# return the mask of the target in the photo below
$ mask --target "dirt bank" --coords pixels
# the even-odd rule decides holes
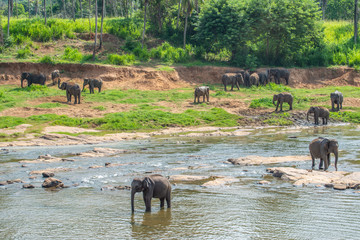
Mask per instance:
[[[0,63],[0,84],[15,84],[20,86],[20,76],[22,72],[43,73],[50,79],[50,74],[53,70],[58,69],[62,72],[62,77],[63,81],[71,80],[81,84],[83,78],[100,78],[105,82],[104,89],[111,89],[115,88],[126,89],[155,90],[165,90],[190,86],[194,84],[198,85],[206,83],[221,83],[221,76],[227,72],[235,72],[242,69],[238,68],[206,66],[202,67],[174,67],[174,71],[160,71],[153,68],[137,67],[116,67],[108,65],[80,64],[58,64],[54,65],[38,63]],[[316,88],[331,85],[345,85],[360,86],[360,73],[351,68],[342,67],[340,68],[318,68],[300,69],[294,68],[290,69],[291,73],[289,83],[290,87],[300,88],[304,87],[311,88]]]

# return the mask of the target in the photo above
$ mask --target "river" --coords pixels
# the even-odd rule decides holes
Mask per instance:
[[[311,169],[311,161],[284,163],[265,166],[236,166],[224,163],[227,159],[250,155],[273,156],[302,155],[308,154],[308,145],[311,140],[319,136],[338,139],[340,150],[338,168],[343,171],[360,171],[360,127],[347,125],[298,129],[270,128],[251,130],[251,135],[236,137],[204,137],[184,138],[163,136],[144,140],[123,141],[109,144],[47,147],[11,147],[9,151],[0,153],[0,181],[19,178],[28,183],[35,185],[35,189],[23,189],[21,182],[0,187],[0,239],[176,239],[358,239],[360,235],[359,225],[360,207],[360,193],[350,189],[341,191],[326,188],[308,187],[295,187],[290,183],[279,180],[266,173],[266,168],[272,166],[294,166],[298,168]],[[141,193],[135,194],[135,213],[131,215],[130,202],[130,190],[100,190],[107,185],[129,185],[134,177],[142,176],[149,172],[159,173],[165,176],[181,174],[205,176],[229,176],[237,178],[239,181],[226,186],[204,188],[197,184],[178,183],[172,187],[172,209],[159,209],[159,199],[154,199],[152,203],[152,212],[146,213]],[[29,179],[30,171],[56,167],[72,168],[73,171],[55,173],[55,177],[63,181],[69,188],[53,191],[40,188],[44,178]],[[106,147],[128,150],[114,157],[80,157],[73,154],[90,150],[95,147]],[[43,154],[74,159],[72,162],[38,163],[26,163],[26,168],[18,161],[35,159]],[[107,162],[125,164],[114,167],[89,169],[89,166],[98,165],[103,166]],[[258,181],[265,179],[272,183],[268,185],[259,185]]]

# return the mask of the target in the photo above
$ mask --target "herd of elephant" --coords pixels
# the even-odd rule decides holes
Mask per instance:
[[[92,79],[84,79],[83,84],[83,86],[82,91],[78,84],[70,82],[63,82],[61,83],[60,75],[60,71],[59,70],[55,70],[51,73],[52,85],[56,85],[56,81],[57,82],[58,88],[62,90],[66,90],[67,103],[71,102],[72,95],[75,99],[74,104],[80,104],[80,102],[81,92],[85,90],[85,86],[89,85],[90,94],[94,92],[94,88],[98,88],[99,92],[101,92],[102,84],[103,86],[103,82],[102,80]],[[27,86],[31,86],[32,84],[36,84],[45,85],[46,80],[46,76],[43,74],[36,74],[27,72],[23,72],[21,75],[21,86],[23,89],[23,81],[27,79]]]

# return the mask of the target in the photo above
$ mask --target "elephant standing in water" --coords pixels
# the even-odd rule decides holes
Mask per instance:
[[[143,192],[143,199],[146,207],[146,211],[151,211],[151,202],[152,198],[160,198],[160,207],[163,208],[164,206],[164,200],[166,199],[168,209],[171,208],[171,185],[168,179],[159,174],[155,174],[142,178],[136,178],[132,180],[131,186],[132,190],[131,191],[131,208],[134,213],[134,197],[136,192]]]
[[[343,94],[340,92],[336,90],[335,92],[330,95],[332,107],[332,111],[335,111],[334,105],[337,104],[337,111],[339,111],[339,109],[342,109],[343,98]],[[340,108],[339,106],[340,104]]]
[[[194,92],[194,103],[196,103],[196,99],[198,100],[198,104],[200,102],[199,98],[201,97],[199,96],[203,96],[203,102],[205,102],[205,97],[207,98],[207,102],[209,102],[209,87],[207,86],[200,86],[202,87],[197,87]]]
[[[94,93],[94,88],[97,87],[100,94],[101,90],[102,87],[103,83],[103,81],[102,80],[92,79],[84,79],[83,86],[82,92],[83,91],[84,91],[85,86],[88,85],[89,85],[90,94],[93,93]]]
[[[282,111],[282,104],[285,102],[289,104],[290,108],[289,110],[292,110],[293,97],[290,93],[282,92],[284,93],[276,94],[273,97],[273,103],[275,106],[275,101],[277,101],[276,110],[274,111],[277,111],[280,104],[280,111]]]
[[[60,81],[60,71],[58,70],[54,70],[51,74],[52,81],[53,85],[56,85],[56,81]]]
[[[63,82],[60,87],[60,80],[58,80],[58,88],[62,90],[66,90],[67,102],[71,102],[71,96],[73,95],[75,99],[74,104],[80,104],[81,90],[79,85],[74,83]]]
[[[46,79],[45,75],[41,74],[36,74],[25,72],[24,71],[21,75],[21,86],[23,89],[23,82],[26,78],[27,82],[27,85],[28,87],[32,85],[32,84],[36,84],[45,85]]]
[[[315,160],[316,158],[320,158],[319,170],[320,169],[322,169],[324,162],[324,170],[326,171],[330,165],[330,153],[333,153],[335,156],[335,168],[337,172],[338,152],[338,142],[334,139],[329,139],[320,137],[315,139],[309,144],[309,148],[312,159],[312,169],[314,169],[315,165]]]
[[[319,117],[321,117],[324,125],[328,123],[329,117],[329,110],[323,107],[310,107],[307,113],[307,121],[309,121],[309,115],[310,113],[314,113],[314,121],[317,126],[319,123]]]
[[[239,90],[240,85],[244,83],[243,77],[241,73],[227,73],[222,76],[222,82],[224,86],[224,91],[228,91],[227,90],[226,86],[230,84],[231,84],[231,91],[233,91],[234,84]]]

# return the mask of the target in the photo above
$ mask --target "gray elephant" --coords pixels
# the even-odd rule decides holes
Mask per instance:
[[[163,208],[164,206],[164,200],[166,199],[168,209],[171,208],[171,185],[168,179],[159,174],[155,174],[142,178],[136,178],[132,180],[131,186],[132,190],[131,191],[131,208],[134,213],[134,197],[136,192],[143,192],[143,199],[146,207],[146,211],[151,211],[151,202],[152,198],[160,198],[160,207]]]
[[[282,111],[282,106],[284,102],[288,103],[290,107],[289,111],[290,110],[292,110],[293,98],[293,97],[290,93],[284,92],[283,93],[277,94],[276,93],[273,97],[273,103],[275,106],[275,101],[277,101],[276,108],[275,112],[276,111],[277,111],[280,104],[280,111]]]
[[[28,87],[32,85],[32,84],[36,84],[45,85],[46,79],[45,75],[41,74],[36,74],[25,72],[24,71],[21,75],[21,86],[23,89],[23,82],[26,78],[27,82],[27,85]]]
[[[330,153],[333,153],[335,156],[335,168],[337,172],[338,168],[337,170],[338,154],[338,142],[334,139],[329,139],[320,137],[315,139],[309,144],[309,146],[310,154],[312,158],[312,169],[314,169],[315,165],[315,160],[316,158],[320,158],[319,170],[323,168],[323,162],[325,166],[324,169],[326,171],[330,165]]]
[[[247,70],[244,70],[237,72],[241,74],[243,78],[245,88],[246,87],[250,87],[250,74]]]
[[[201,97],[199,96],[203,96],[203,102],[205,102],[205,97],[207,98],[207,102],[209,102],[209,87],[207,86],[200,86],[202,87],[197,87],[194,92],[194,103],[196,103],[196,99],[198,100],[198,104],[200,102],[199,98]]]
[[[276,84],[280,84],[280,80],[281,78],[285,79],[286,83],[287,86],[289,83],[290,72],[286,69],[270,69],[269,72],[269,77],[273,76]]]
[[[340,92],[336,90],[335,92],[330,94],[331,101],[332,107],[332,111],[335,111],[334,105],[337,104],[337,111],[339,111],[339,109],[342,109],[343,98],[343,94]]]
[[[80,104],[81,90],[80,86],[78,84],[72,83],[63,82],[60,87],[60,80],[58,80],[58,88],[62,90],[66,90],[67,102],[71,102],[71,96],[73,95],[75,99],[74,104]]]
[[[60,71],[58,70],[54,70],[51,74],[52,81],[53,85],[56,85],[56,82],[60,80]]]
[[[324,125],[328,123],[329,117],[329,110],[327,108],[321,107],[310,107],[307,113],[307,121],[309,121],[309,115],[310,113],[314,113],[314,121],[317,126],[319,123],[319,117],[322,118],[323,122]]]
[[[102,80],[92,79],[84,79],[83,86],[82,92],[83,91],[84,91],[85,86],[88,85],[89,85],[90,94],[93,93],[94,93],[94,88],[97,87],[99,91],[100,94],[101,91],[101,87],[102,89],[103,81]]]
[[[267,69],[266,71],[258,73],[259,79],[259,84],[264,85],[268,84],[269,80],[269,70]]]
[[[259,75],[256,73],[252,73],[249,78],[249,80],[250,86],[255,85],[255,86],[259,86]]]
[[[231,84],[231,91],[233,91],[234,84],[238,89],[239,91],[239,86],[243,84],[244,82],[243,78],[241,73],[225,73],[222,77],[222,82],[224,86],[224,90],[227,91],[227,90],[226,86],[230,84]]]

